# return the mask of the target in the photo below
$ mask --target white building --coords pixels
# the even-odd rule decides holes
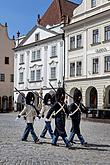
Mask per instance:
[[[14,64],[14,87],[16,87],[21,93],[22,91],[22,95],[18,93],[15,89],[14,94],[14,100],[16,104],[17,102],[18,110],[22,108],[22,104],[24,100],[21,95],[26,96],[27,92],[32,91],[37,92],[37,96],[38,95],[44,96],[46,92],[53,92],[52,88],[49,83],[57,90],[58,86],[63,85],[65,73],[64,62],[65,58],[64,57],[64,39],[63,30],[61,29],[65,24],[69,22],[69,21],[72,16],[73,11],[78,5],[69,1],[65,0],[53,0],[52,3],[40,20],[40,18],[39,14],[38,17],[38,24],[40,25],[35,25],[31,31],[24,37],[19,37],[19,31],[18,34],[18,39],[15,44],[18,44],[14,50],[15,50]],[[36,97],[36,104],[40,103],[39,97]]]
[[[59,34],[54,31],[47,29],[43,27],[39,26],[36,25],[27,35],[24,40],[22,40],[18,47],[15,48],[15,54],[14,65],[15,63],[14,69],[14,73],[15,77],[14,86],[15,87],[19,90],[25,95],[26,95],[28,91],[36,91],[39,95],[39,92],[43,92],[43,96],[48,92],[51,90],[51,85],[50,87],[49,82],[52,84],[55,89],[58,87],[58,82],[64,83],[63,82],[63,53],[64,48],[63,45],[62,34]],[[15,91],[14,97],[15,101],[19,103],[19,93]],[[22,99],[21,97],[20,95],[20,99]]]
[[[73,13],[73,17],[69,25],[64,28],[65,32],[66,48],[65,53],[66,51],[66,60],[65,67],[66,65],[65,85],[66,89],[69,94],[73,95],[75,87],[81,90],[82,92],[83,98],[83,102],[87,107],[96,108],[109,108],[110,106],[110,1],[108,0],[83,0],[81,4],[75,9]],[[69,103],[72,101],[69,97],[68,99]]]

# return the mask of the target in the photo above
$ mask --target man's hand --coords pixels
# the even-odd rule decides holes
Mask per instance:
[[[18,115],[18,119],[19,118],[22,116]]]

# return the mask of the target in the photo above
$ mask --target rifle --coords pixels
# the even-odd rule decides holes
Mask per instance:
[[[56,91],[55,89],[50,82],[49,83],[49,84],[56,93]],[[74,98],[72,96],[65,92],[65,94],[67,94],[70,98]]]

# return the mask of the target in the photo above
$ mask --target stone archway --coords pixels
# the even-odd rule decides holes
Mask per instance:
[[[22,91],[22,93],[18,95],[17,100],[17,111],[22,111],[22,110],[24,107],[25,101],[25,97],[24,99],[25,95]],[[24,96],[24,97],[23,98],[23,96]]]
[[[86,106],[89,108],[97,108],[98,102],[98,98],[97,89],[95,87],[91,86],[86,90]]]
[[[8,112],[9,108],[8,110],[9,107],[8,106],[8,97],[7,96],[3,96],[2,99],[2,111],[4,112]]]
[[[107,86],[104,91],[103,96],[103,100],[104,108],[110,108],[110,86]]]

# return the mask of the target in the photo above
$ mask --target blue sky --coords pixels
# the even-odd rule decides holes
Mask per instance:
[[[45,12],[49,6],[51,4],[52,0],[0,0],[0,23],[4,25],[6,21],[8,25],[8,32],[10,39],[14,35],[16,36],[17,31],[19,30],[21,34],[21,35],[25,35],[28,31],[30,31],[32,27],[36,24],[37,19],[37,15],[40,14],[42,16]],[[82,1],[80,0],[71,0],[72,2],[79,3]]]

